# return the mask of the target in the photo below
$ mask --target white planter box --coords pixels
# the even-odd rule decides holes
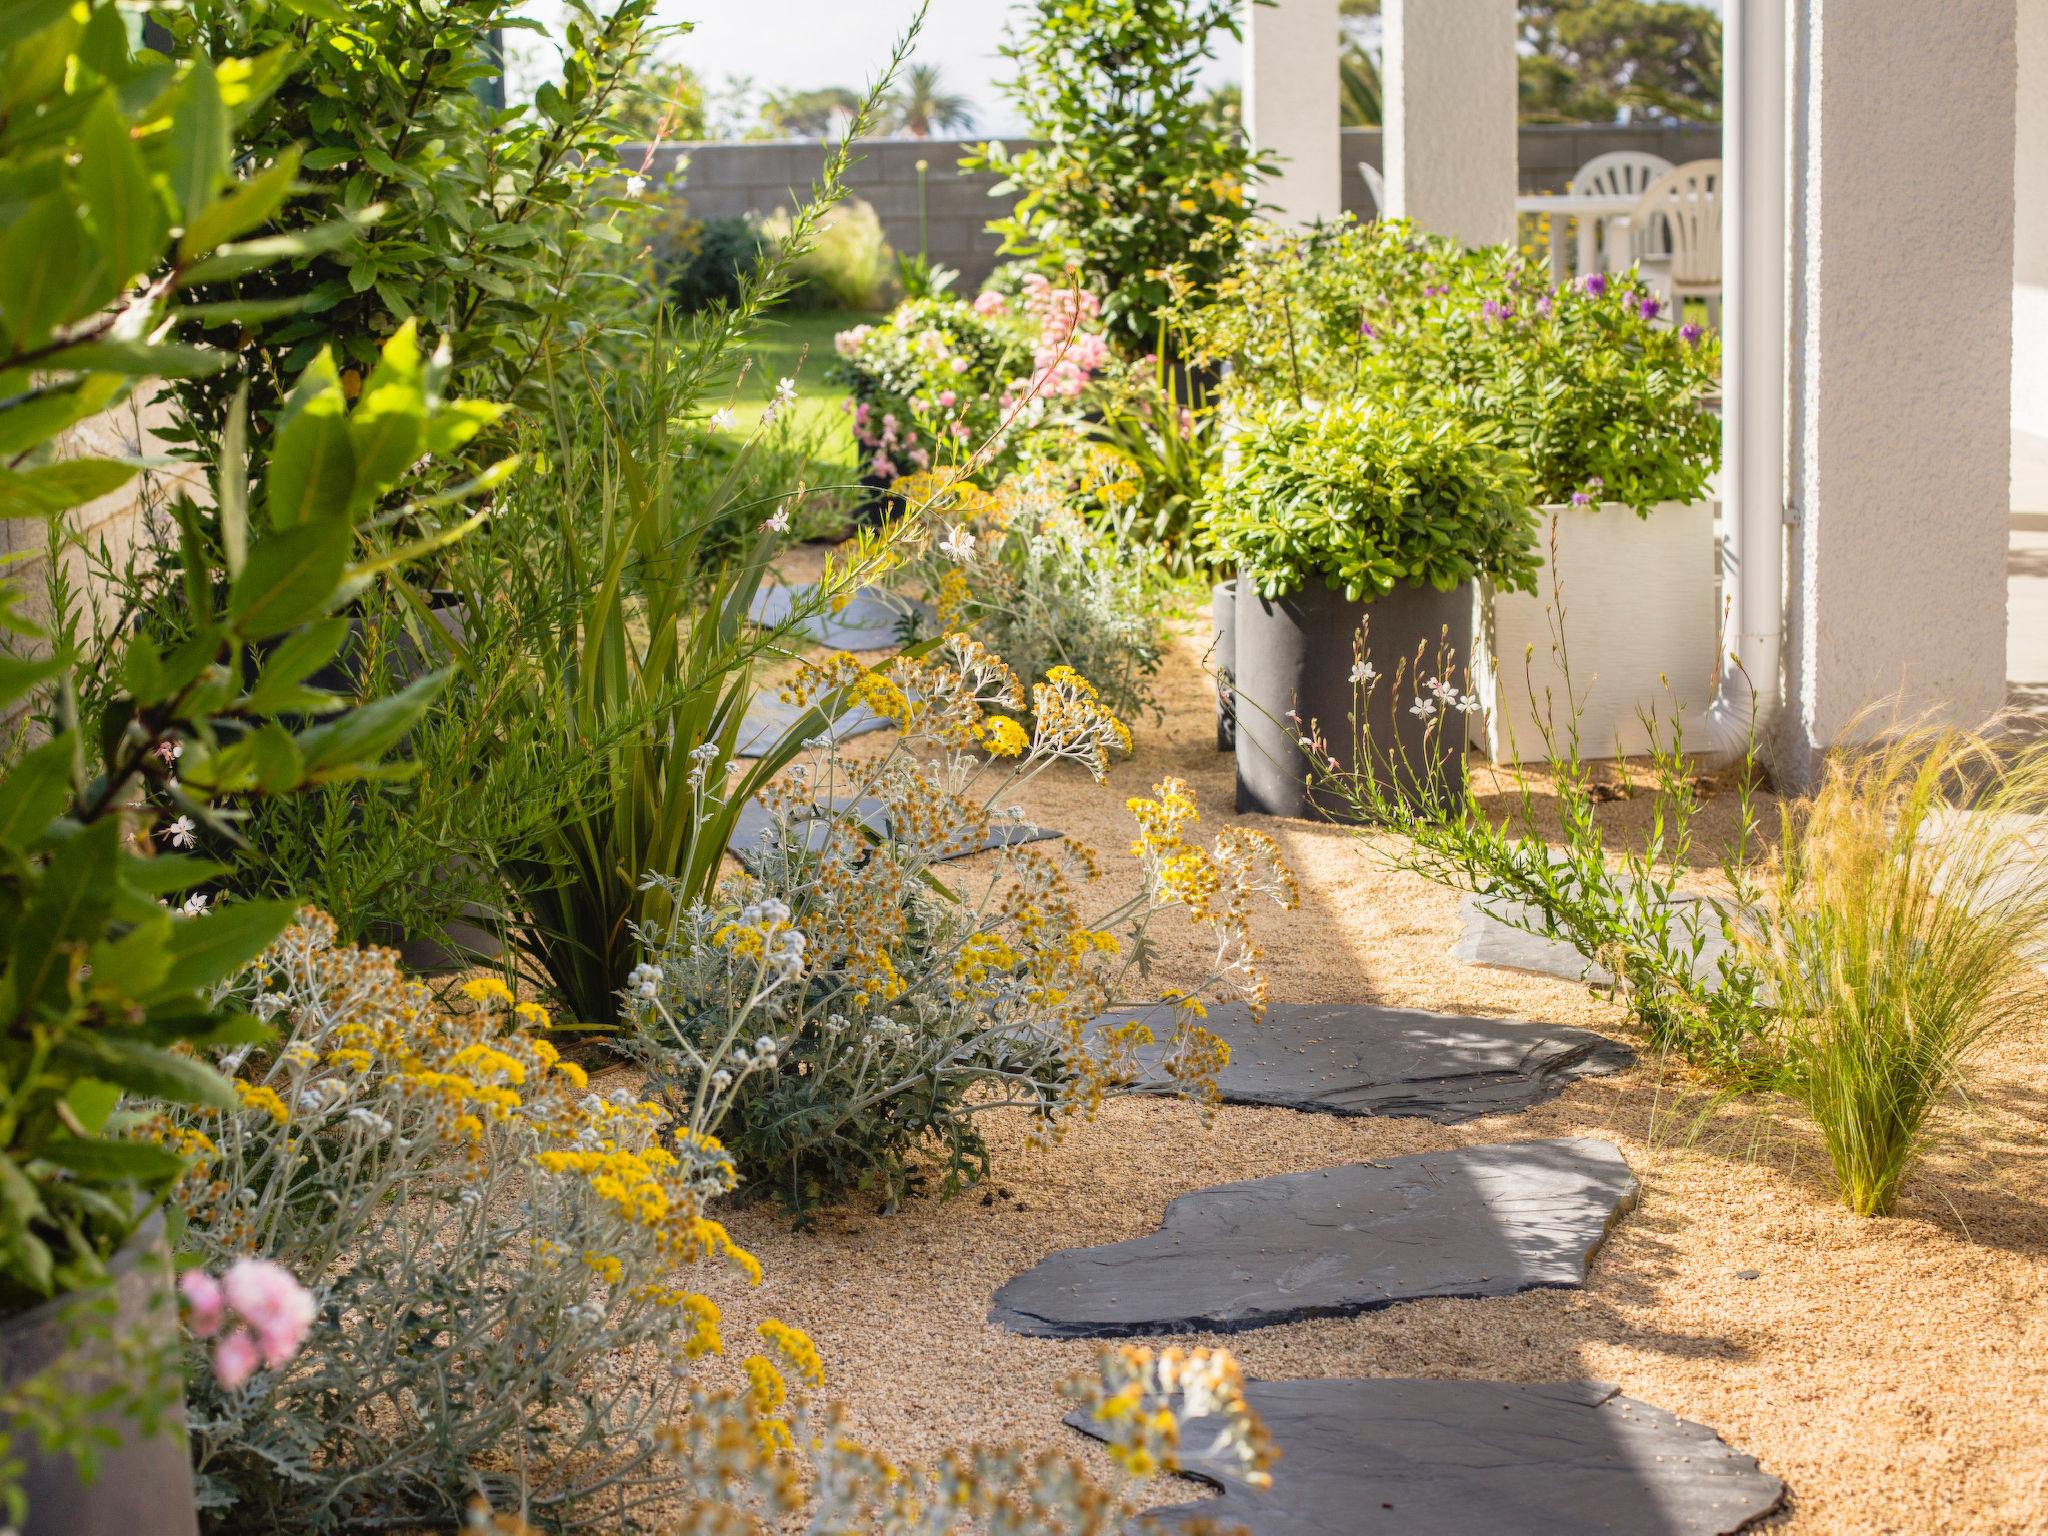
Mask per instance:
[[[1563,660],[1558,647],[1560,597],[1572,695],[1579,703],[1579,752],[1586,760],[1641,755],[1651,750],[1651,734],[1641,715],[1654,710],[1659,735],[1667,746],[1674,713],[1695,724],[1711,699],[1719,657],[1720,616],[1714,502],[1661,503],[1644,519],[1624,505],[1541,507],[1543,565],[1536,594],[1480,590],[1475,624],[1474,687],[1486,710],[1485,746],[1494,763],[1542,760],[1546,755],[1543,727],[1546,712],[1562,750],[1571,721]]]

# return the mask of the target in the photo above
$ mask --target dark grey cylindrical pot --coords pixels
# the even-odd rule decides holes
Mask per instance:
[[[1233,752],[1235,745],[1235,622],[1234,618],[1236,583],[1233,579],[1215,585],[1212,590],[1212,625],[1214,637],[1211,656],[1217,679],[1216,748],[1218,752]]]
[[[1362,769],[1362,726],[1369,727],[1374,775],[1387,791],[1413,795],[1427,786],[1441,793],[1455,783],[1455,766],[1467,747],[1464,716],[1439,712],[1433,726],[1409,711],[1419,690],[1418,655],[1423,678],[1446,672],[1463,689],[1471,651],[1473,588],[1467,583],[1447,592],[1410,585],[1369,601],[1351,601],[1318,579],[1278,600],[1264,598],[1241,576],[1234,611],[1236,806],[1239,811],[1330,821],[1357,820],[1358,814],[1345,798],[1318,787],[1298,739],[1313,722],[1342,775]],[[1367,691],[1353,685],[1354,647],[1362,627],[1379,682]],[[1366,710],[1363,722],[1352,720],[1362,695]]]
[[[21,1436],[9,1451],[24,1459],[23,1488],[28,1510],[22,1536],[198,1536],[193,1476],[181,1405],[154,1434],[144,1435],[137,1425],[117,1416],[103,1421],[121,1443],[100,1453],[94,1481],[83,1485],[70,1456],[44,1454],[31,1436]],[[94,1361],[93,1352],[104,1347],[78,1330],[81,1322],[104,1327],[105,1317],[80,1318],[83,1298],[65,1295],[0,1323],[0,1385],[11,1388],[53,1367],[64,1374],[66,1387],[83,1395],[103,1387],[110,1367]],[[145,1225],[109,1266],[115,1303],[112,1328],[145,1330],[152,1342],[170,1346],[178,1327],[178,1309],[170,1291],[170,1268],[164,1249],[160,1215]]]

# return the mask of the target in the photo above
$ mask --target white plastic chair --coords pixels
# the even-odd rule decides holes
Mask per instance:
[[[1383,174],[1369,162],[1359,161],[1357,167],[1373,200],[1372,219],[1384,218],[1386,203],[1385,184]]]
[[[1603,152],[1583,164],[1568,183],[1572,191],[1590,195],[1639,198],[1657,178],[1672,170],[1673,163],[1646,151],[1623,151]],[[1612,271],[1631,262],[1669,255],[1668,239],[1661,228],[1634,233],[1625,250],[1616,250],[1611,222],[1603,220],[1602,230],[1605,264]]]
[[[1686,298],[1706,299],[1711,314],[1718,314],[1722,282],[1722,245],[1721,160],[1692,161],[1663,173],[1647,187],[1627,220],[1631,242],[1655,238],[1654,230],[1669,240],[1669,256],[1646,255],[1639,258],[1645,278],[1666,302],[1667,313],[1673,317]]]

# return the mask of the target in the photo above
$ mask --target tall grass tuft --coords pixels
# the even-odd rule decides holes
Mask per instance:
[[[1982,1047],[2039,1016],[2048,895],[2048,748],[2001,752],[1984,736],[1952,729],[1914,728],[1870,749],[1837,754],[1813,800],[1787,810],[1776,915],[1759,947],[1778,994],[1787,1087],[1807,1109],[1822,1134],[1841,1198],[1859,1215],[1885,1216],[1929,1139],[1931,1114],[1960,1084],[1965,1063]]]

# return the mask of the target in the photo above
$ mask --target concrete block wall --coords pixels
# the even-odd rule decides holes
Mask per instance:
[[[847,179],[851,191],[874,206],[892,246],[901,253],[918,249],[918,160],[926,160],[927,247],[935,261],[959,269],[968,288],[980,283],[1002,258],[986,224],[1006,212],[1007,200],[991,196],[998,177],[960,172],[957,161],[973,145],[961,140],[888,140],[867,143]],[[693,215],[704,218],[772,212],[797,205],[818,174],[826,149],[818,141],[747,141],[660,147],[653,155],[648,178],[659,186],[674,177],[679,159],[687,161],[675,183]],[[1677,163],[1719,154],[1719,129],[1711,125],[1625,126],[1533,125],[1519,129],[1519,187],[1524,192],[1561,190],[1579,166],[1598,154],[1615,149],[1644,149]],[[1362,217],[1374,211],[1357,163],[1363,160],[1384,169],[1382,135],[1378,129],[1342,130],[1343,208]]]

